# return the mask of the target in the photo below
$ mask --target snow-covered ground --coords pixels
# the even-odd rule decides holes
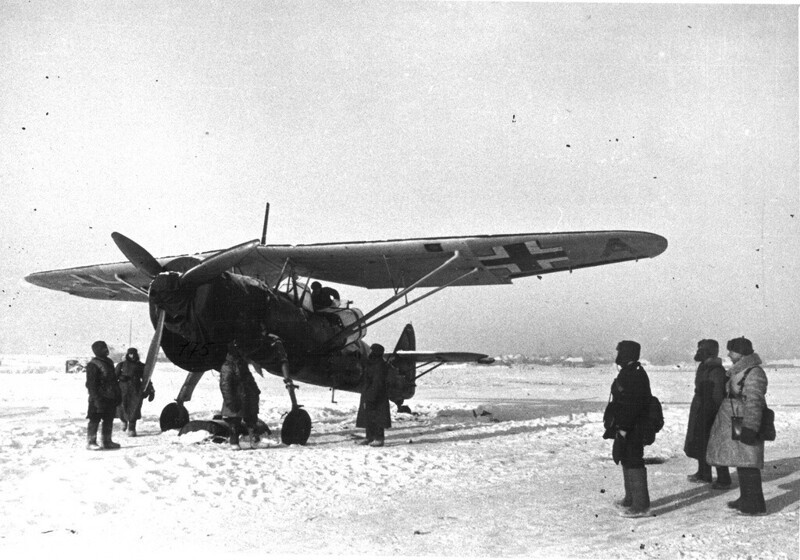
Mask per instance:
[[[337,393],[333,404],[329,390],[303,385],[297,396],[315,421],[307,447],[279,445],[280,418],[290,405],[281,380],[271,375],[257,381],[262,389],[261,416],[273,429],[273,436],[257,449],[237,452],[202,439],[202,434],[160,433],[157,415],[176,395],[185,375],[172,365],[158,364],[155,378],[156,400],[145,404],[138,438],[127,438],[116,423],[115,438],[123,446],[120,451],[86,452],[84,374],[65,374],[63,358],[25,357],[4,358],[0,376],[0,550],[29,556],[185,557],[224,558],[236,555],[288,554],[473,557],[662,558],[798,558],[798,505],[800,501],[800,367],[768,368],[768,403],[776,410],[777,441],[767,444],[764,489],[769,516],[740,517],[725,506],[739,491],[714,492],[685,480],[697,464],[683,455],[683,441],[693,387],[693,367],[649,367],[652,388],[664,403],[666,426],[646,452],[653,517],[641,519],[620,518],[612,502],[622,496],[622,470],[610,460],[610,442],[602,439],[602,413],[615,370],[611,365],[585,369],[541,366],[445,366],[424,377],[410,405],[418,416],[396,415],[384,449],[354,445],[357,394]],[[212,371],[200,383],[188,407],[193,418],[211,417],[220,407],[218,379]]]

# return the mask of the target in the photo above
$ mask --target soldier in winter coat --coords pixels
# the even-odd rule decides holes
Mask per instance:
[[[113,361],[108,358],[109,350],[105,342],[97,341],[92,344],[92,350],[95,356],[86,366],[86,386],[89,395],[87,417],[89,421],[87,431],[87,449],[91,450],[110,449],[119,449],[120,445],[112,441],[113,422],[116,412],[116,407],[121,403],[121,392],[117,380]],[[102,445],[97,444],[97,431],[102,420]]]
[[[725,393],[726,373],[719,356],[719,345],[716,340],[704,339],[698,342],[694,360],[699,362],[695,378],[695,391],[691,405],[684,449],[685,455],[698,460],[697,472],[687,477],[690,482],[712,482],[711,467],[705,460],[710,432]],[[717,466],[717,480],[711,487],[717,489],[727,489],[732,485],[728,466]]]
[[[232,448],[239,449],[239,434],[240,426],[243,421],[247,430],[251,447],[255,448],[259,440],[256,430],[258,419],[260,395],[260,390],[246,362],[237,348],[232,343],[228,349],[226,359],[220,371],[220,388],[223,398],[222,416],[230,426],[231,433],[229,441]]]
[[[359,408],[356,421],[356,427],[366,429],[366,439],[359,444],[364,445],[369,445],[373,447],[380,447],[384,445],[385,429],[391,427],[390,403],[389,403],[387,379],[389,366],[384,359],[384,347],[379,344],[373,344],[370,348],[371,352],[368,358],[368,363],[365,369]]]
[[[129,437],[136,437],[136,423],[141,417],[141,410],[143,399],[142,387],[144,371],[144,364],[140,361],[137,348],[129,348],[123,361],[116,365],[115,372],[120,386],[122,397],[122,402],[117,408],[117,416],[123,421],[123,430],[126,430]],[[148,386],[144,393],[150,403],[154,399],[155,393],[152,383],[148,382]]]
[[[647,422],[646,417],[650,401],[652,395],[648,375],[639,362],[640,352],[640,345],[633,341],[621,341],[617,346],[617,355],[615,362],[620,368],[617,376],[612,384],[610,408],[611,425],[604,437],[614,439],[612,454],[613,459],[616,464],[622,463],[625,493],[625,498],[617,504],[623,507],[622,516],[629,517],[639,517],[648,515],[650,503],[647,481],[647,473],[643,458],[644,446],[642,421]]]
[[[760,367],[761,359],[754,351],[750,340],[742,337],[727,341],[727,348],[733,365],[727,372],[727,396],[719,408],[710,436],[705,462],[711,465],[736,466],[739,479],[740,496],[736,501],[728,502],[728,506],[746,515],[762,515],[766,513],[766,506],[762,490],[761,471],[764,465],[764,441],[758,437],[763,411],[766,406],[765,396],[768,383],[764,370]],[[734,440],[732,434],[732,420],[734,416],[743,418],[740,439]]]

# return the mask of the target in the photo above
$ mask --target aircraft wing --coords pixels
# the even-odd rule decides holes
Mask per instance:
[[[448,265],[420,283],[419,287],[436,287],[446,285],[488,285],[507,284],[518,278],[654,257],[666,250],[668,240],[656,234],[633,231],[592,231],[581,232],[467,236],[293,245],[260,245],[243,258],[235,268],[236,272],[261,279],[274,286],[282,273],[292,270],[301,277],[311,277],[324,281],[373,289],[400,288],[416,282],[449,261]],[[26,277],[27,281],[36,285],[88,298],[127,301],[147,301],[146,293],[150,280],[127,261],[34,273]],[[218,252],[209,251],[190,256],[203,260]],[[178,256],[155,259],[164,266]]]
[[[449,284],[473,269],[472,274],[457,281],[454,286],[510,284],[513,279],[654,257],[666,250],[668,240],[656,234],[633,231],[597,231],[592,232],[550,233],[428,238],[286,246],[258,246],[255,255],[239,265],[246,275],[276,277],[288,261],[299,275],[336,283],[374,289],[398,288],[412,284],[455,256],[451,265],[420,283],[419,287],[436,287]]]

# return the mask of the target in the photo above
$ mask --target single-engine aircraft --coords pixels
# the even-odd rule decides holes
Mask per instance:
[[[467,236],[288,245],[266,245],[268,206],[261,238],[226,249],[157,259],[128,237],[114,231],[112,238],[128,261],[33,273],[25,278],[32,284],[92,299],[147,302],[155,331],[146,359],[144,388],[152,375],[159,349],[177,366],[189,372],[175,403],[166,406],[161,417],[162,430],[185,427],[190,418],[184,406],[204,372],[221,367],[232,343],[255,368],[283,377],[293,407],[282,423],[281,438],[285,444],[305,444],[311,432],[311,418],[296,400],[297,381],[357,393],[370,347],[363,341],[369,326],[447,287],[508,284],[519,278],[655,257],[667,249],[667,240],[656,234],[633,231],[599,231]],[[445,362],[492,362],[486,355],[466,352],[417,352],[414,330],[410,324],[405,327],[392,353],[385,353],[393,372],[389,397],[401,411],[410,411],[403,403],[414,396],[418,379]],[[315,309],[308,286],[311,279],[372,289],[391,289],[395,293],[366,314],[348,304]],[[420,287],[432,289],[410,301],[408,295]]]

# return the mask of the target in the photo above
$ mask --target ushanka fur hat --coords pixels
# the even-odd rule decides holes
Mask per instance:
[[[375,343],[377,344],[372,344],[370,347],[370,355],[377,357],[375,358],[379,358],[384,355],[385,349],[382,345]]]
[[[703,350],[707,357],[718,357],[719,351],[719,344],[716,340],[712,339],[703,339],[698,342],[697,347],[698,351]]]
[[[624,340],[619,342],[616,348],[617,352],[617,356],[615,362],[620,365],[624,365],[630,362],[634,362],[639,360],[641,347],[640,344],[634,341]]]
[[[107,344],[103,341],[99,340],[94,342],[91,346],[93,353],[97,356],[100,351],[100,350],[107,347]]]
[[[729,340],[727,343],[727,350],[735,352],[744,356],[752,355],[754,352],[752,344],[750,340],[742,336],[734,339]]]

